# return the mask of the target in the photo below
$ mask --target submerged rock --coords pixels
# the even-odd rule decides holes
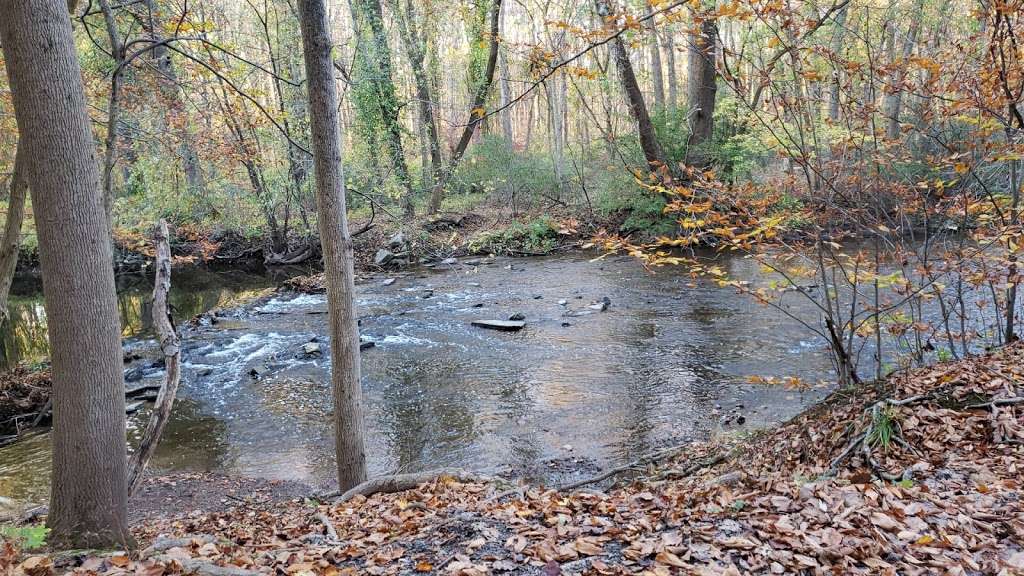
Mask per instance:
[[[520,321],[525,320],[525,316],[526,315],[521,312],[517,312],[509,316],[508,320],[511,321]]]
[[[520,320],[475,320],[470,323],[477,327],[502,331],[517,331],[523,329],[525,326],[525,322]]]

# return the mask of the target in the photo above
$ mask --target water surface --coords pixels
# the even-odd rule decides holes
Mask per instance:
[[[749,384],[748,376],[798,376],[811,382],[829,378],[831,368],[824,348],[796,323],[734,291],[692,279],[669,268],[652,275],[628,257],[592,262],[580,254],[536,259],[501,259],[476,265],[461,264],[394,276],[398,280],[385,287],[382,275],[357,286],[362,335],[377,345],[362,353],[366,440],[371,474],[460,466],[489,473],[553,481],[584,475],[663,445],[706,437],[716,430],[749,429],[790,417],[824,392],[804,393]],[[327,351],[324,296],[279,294],[218,319],[216,324],[184,330],[184,372],[177,405],[152,465],[166,471],[204,471],[307,482],[316,487],[329,487],[334,473],[328,355],[305,355],[301,346],[315,340]],[[39,500],[46,496],[48,436],[44,434],[0,450],[0,495]],[[194,282],[178,274],[173,301],[181,318],[271,286],[275,279],[238,273]],[[128,345],[147,354],[156,344],[147,338],[144,288],[121,292]],[[38,296],[27,295],[11,304],[23,308],[13,332],[36,335],[45,328],[28,320],[39,316]],[[504,319],[516,312],[526,316],[527,328],[514,334],[471,327],[474,319]],[[7,362],[45,351],[45,343],[3,334]],[[729,274],[743,280],[762,274],[749,259],[733,258],[721,261]],[[606,297],[612,302],[607,311],[592,311],[587,306]],[[129,420],[134,433],[141,425],[145,412]],[[159,368],[146,368],[144,378],[160,379]]]

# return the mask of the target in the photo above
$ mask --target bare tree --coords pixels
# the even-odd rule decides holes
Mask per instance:
[[[18,127],[22,137],[37,227],[51,355],[53,388],[52,481],[49,521],[51,543],[59,547],[102,548],[128,543],[125,411],[119,319],[115,289],[110,236],[100,189],[100,174],[67,4],[64,0],[22,0],[3,3],[0,33]]]
[[[338,96],[332,72],[331,43],[325,0],[299,0],[309,103],[311,141],[314,165],[319,226],[327,289],[332,360],[331,376],[333,389],[336,455],[339,489],[343,492],[366,480],[366,471],[363,435],[360,375],[359,338],[354,305],[353,247],[347,223],[344,179],[338,118]]]

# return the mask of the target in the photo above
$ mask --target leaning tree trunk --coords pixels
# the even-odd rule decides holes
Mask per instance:
[[[366,470],[362,423],[362,397],[360,383],[359,337],[354,306],[353,248],[346,215],[345,191],[338,117],[338,96],[332,72],[331,40],[324,0],[299,0],[301,27],[307,76],[311,139],[317,195],[318,217],[327,289],[332,368],[331,373],[334,403],[335,439],[339,490],[344,491],[366,480]]]
[[[138,447],[131,459],[128,469],[128,480],[129,494],[135,493],[140,483],[145,469],[156,450],[157,444],[170,417],[180,379],[180,342],[171,317],[168,299],[171,283],[171,255],[167,222],[161,219],[154,239],[156,246],[156,269],[152,302],[152,318],[165,364],[165,375],[157,396],[154,407]]]
[[[713,118],[717,88],[716,81],[717,26],[714,19],[709,18],[702,21],[699,26],[699,34],[691,34],[688,58],[687,99],[688,113],[691,117],[691,132],[687,148],[687,164],[703,166],[710,162],[701,147],[711,139],[713,126]]]
[[[100,190],[100,176],[83,84],[65,0],[25,0],[4,2],[0,33],[19,131],[24,144],[38,237],[52,366],[53,402],[52,463],[49,542],[57,547],[108,548],[128,544],[125,409],[120,329],[108,228]]]
[[[19,140],[15,158],[15,163],[9,186],[8,210],[5,222],[2,240],[0,240],[0,323],[6,322],[8,314],[8,307],[9,295],[16,269],[21,243],[21,232],[25,211],[25,202],[29,187],[26,171],[27,158],[24,149],[23,141]]]

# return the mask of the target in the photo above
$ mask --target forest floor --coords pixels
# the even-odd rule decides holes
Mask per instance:
[[[339,504],[308,498],[280,502],[254,495],[228,508],[149,520],[135,528],[143,551],[22,554],[10,546],[0,557],[0,573],[39,576],[56,571],[110,574],[198,573],[222,576],[268,573],[295,575],[384,574],[746,574],[1017,574],[1024,573],[1024,502],[1020,477],[1024,471],[1024,343],[986,355],[897,374],[884,381],[840,389],[822,403],[777,428],[746,437],[724,437],[708,443],[693,444],[639,463],[610,488],[565,490],[535,486],[510,486],[486,481],[463,482],[444,475],[405,492],[359,496]]]

